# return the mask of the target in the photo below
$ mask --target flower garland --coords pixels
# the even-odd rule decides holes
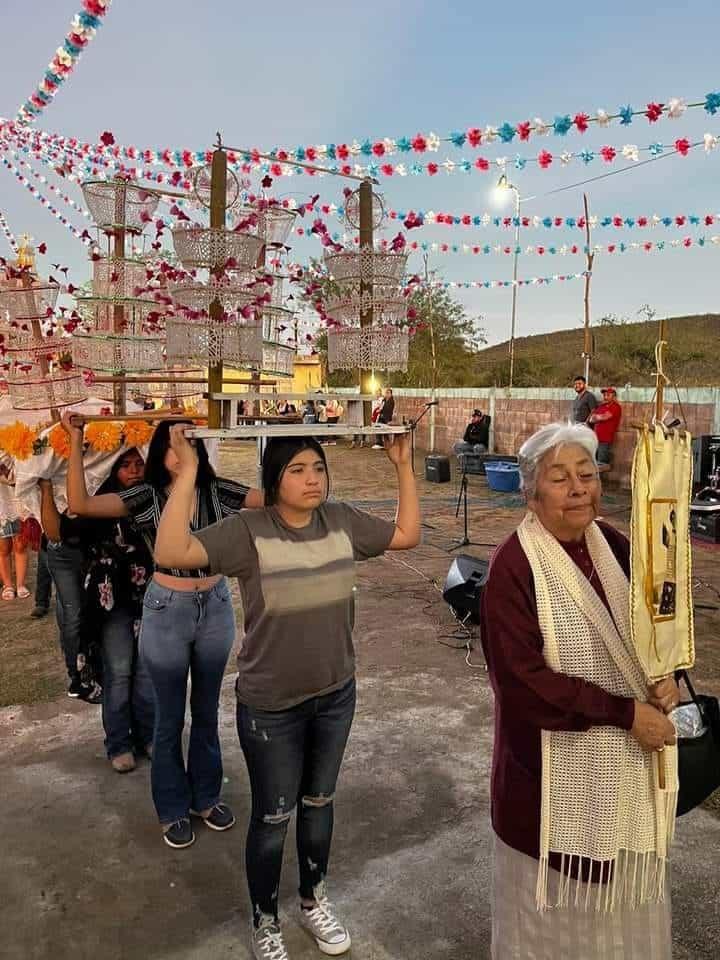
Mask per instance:
[[[405,250],[445,254],[486,255],[497,254],[512,255],[516,253],[526,255],[565,255],[588,254],[587,245],[565,244],[559,246],[532,245],[527,247],[504,245],[479,245],[415,242],[408,242]],[[703,236],[696,238],[686,237],[669,241],[620,243],[604,245],[593,245],[590,251],[594,254],[622,254],[635,251],[660,252],[671,249],[687,249],[720,244],[720,236],[715,235],[708,238]],[[388,242],[383,240],[380,245],[380,249],[386,249]]]
[[[83,51],[96,34],[110,5],[111,0],[83,0],[82,8],[74,17],[62,45],[56,51],[44,74],[43,78],[30,96],[19,108],[16,119],[20,123],[31,123],[52,101],[61,85],[65,82],[72,72]]]
[[[50,431],[47,436],[47,443],[56,455],[62,459],[68,459],[70,455],[70,438],[67,432],[61,424],[56,424]]]
[[[154,428],[149,422],[142,420],[129,420],[122,423],[111,420],[106,421],[92,421],[85,429],[85,443],[99,452],[110,453],[122,447],[141,447],[147,444],[153,436]],[[70,455],[70,438],[61,424],[56,424],[45,437],[38,438],[36,434],[31,452],[38,455],[49,446],[60,459],[68,459]],[[27,457],[17,457],[17,459],[27,459]]]
[[[9,227],[2,211],[0,211],[0,228],[7,239],[9,246],[16,255],[18,251],[18,247],[16,239]]]
[[[591,275],[587,270],[583,272],[559,275],[514,280],[484,280],[462,281],[447,281],[441,280],[429,281],[428,286],[443,289],[485,289],[521,287],[528,286],[545,286],[555,282],[561,282],[586,278]]]
[[[20,421],[15,421],[14,423],[0,429],[0,449],[7,453],[12,458],[23,461],[28,459],[33,453],[37,437],[37,430]]]
[[[532,229],[553,229],[576,228],[584,231],[586,224],[585,217],[559,216],[499,216],[487,213],[480,215],[435,212],[391,210],[387,214],[389,219],[403,222],[406,229],[432,225],[443,225],[452,227],[485,228],[491,227],[510,229],[517,227]],[[590,216],[588,221],[591,228],[638,229],[656,228],[661,226],[666,228],[696,226],[709,226],[720,222],[720,213],[709,213],[704,215],[684,214],[672,216],[649,215],[627,216],[616,214],[609,216]],[[321,209],[326,213],[336,215],[340,220],[344,213],[343,208],[332,205],[323,205]]]
[[[88,444],[99,452],[112,453],[122,445],[122,431],[120,426],[117,422],[108,420],[109,421],[95,421],[87,425],[85,429],[85,438]]]

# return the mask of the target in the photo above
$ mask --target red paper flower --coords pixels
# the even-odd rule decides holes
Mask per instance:
[[[420,134],[416,135],[411,142],[413,150],[420,153],[427,151],[427,142],[425,138]]]
[[[614,216],[613,219],[613,226],[618,227],[616,228],[621,228],[624,226],[624,222],[622,217],[618,216]]]
[[[518,124],[516,129],[520,140],[525,141],[529,140],[530,135],[531,131],[531,124],[529,121],[525,121]]]
[[[340,160],[344,160],[348,159],[349,155],[349,147],[345,144],[341,144],[337,146],[336,151],[337,155]]]
[[[645,115],[650,122],[655,122],[662,116],[663,110],[663,104],[662,104],[652,102],[647,105],[647,109]]]
[[[561,227],[562,226],[564,221],[562,217],[555,217],[554,221],[554,225],[557,227]]]
[[[600,153],[604,160],[609,163],[615,159],[616,155],[616,150],[611,146],[605,146],[601,148]]]
[[[711,226],[714,222],[714,217],[711,215],[706,215],[704,219],[704,222],[706,226]]]
[[[469,214],[466,214],[462,216],[461,220],[462,224],[466,226],[470,226],[472,222],[472,219]]]
[[[482,171],[486,171],[489,170],[490,165],[488,160],[482,157],[478,157],[475,163],[476,168]]]
[[[552,154],[548,150],[544,150],[540,152],[537,159],[539,165],[542,169],[546,169],[552,164],[553,158]]]
[[[382,141],[378,141],[372,144],[372,151],[375,156],[380,157],[384,156],[385,152],[385,146]]]
[[[437,174],[439,169],[438,164],[431,162],[427,164],[427,170],[429,175],[433,176]]]
[[[394,167],[390,163],[386,164],[382,164],[381,169],[382,173],[386,176],[392,176],[394,172]]]
[[[607,247],[608,253],[614,253],[616,249],[616,247],[614,244],[612,244]]]
[[[578,113],[574,118],[573,122],[576,127],[579,133],[583,133],[587,131],[588,127],[589,116],[584,113]]]
[[[687,156],[688,153],[691,147],[690,141],[686,138],[682,138],[675,141],[675,147],[677,151],[683,156]]]
[[[317,158],[317,152],[315,148],[309,145],[306,150],[306,159],[311,162],[314,162]]]
[[[675,222],[677,226],[682,226],[684,225],[686,221],[686,217],[683,215],[679,215],[675,217]]]
[[[38,253],[42,255],[46,253],[47,249],[47,245],[43,242],[38,245]]]
[[[646,227],[648,223],[648,221],[646,217],[642,216],[637,219],[637,226],[640,227]]]
[[[683,245],[684,247],[689,248],[692,244],[692,238],[688,237],[687,237],[683,239]]]
[[[481,129],[477,128],[472,128],[467,131],[467,141],[470,146],[476,148],[481,144],[482,138],[482,133]]]

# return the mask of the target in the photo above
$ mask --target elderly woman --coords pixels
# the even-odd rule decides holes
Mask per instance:
[[[539,430],[520,449],[520,470],[529,511],[517,531],[499,547],[493,559],[483,598],[483,644],[496,702],[496,716],[492,782],[492,820],[495,836],[492,957],[496,960],[543,960],[569,956],[576,960],[654,960],[671,957],[670,905],[665,872],[673,829],[677,785],[675,731],[666,715],[680,699],[673,679],[649,687],[636,658],[629,637],[629,543],[623,535],[597,518],[601,493],[596,461],[597,437],[582,424],[552,424]],[[667,790],[659,789],[657,750],[667,769]]]

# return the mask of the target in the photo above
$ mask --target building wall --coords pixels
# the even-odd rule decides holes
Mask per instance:
[[[491,437],[493,452],[501,454],[515,454],[522,442],[541,426],[554,421],[566,420],[570,416],[573,396],[572,390],[554,389],[517,389],[508,398],[506,389],[454,390],[438,390],[436,394],[439,404],[434,410],[435,429],[434,452],[448,454],[456,440],[461,439],[473,408],[477,407],[491,415],[493,426]],[[632,427],[632,422],[647,422],[653,416],[653,389],[625,387],[618,391],[618,397],[623,409],[623,419],[614,445],[615,463],[608,478],[624,487],[629,487],[630,468],[637,434]],[[680,389],[679,402],[674,390],[667,390],[666,410],[687,423],[692,436],[710,433],[720,433],[720,388]],[[430,398],[429,390],[395,390],[396,417],[400,421],[416,418]],[[430,450],[431,409],[418,424],[416,438],[418,449]]]

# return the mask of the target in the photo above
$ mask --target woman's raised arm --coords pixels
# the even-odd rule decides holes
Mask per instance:
[[[156,564],[161,567],[183,569],[205,569],[210,561],[204,547],[190,532],[189,518],[193,509],[198,461],[196,452],[185,436],[186,424],[175,424],[170,429],[170,444],[179,461],[179,470],[162,513],[156,536],[154,554]]]
[[[389,545],[390,550],[408,550],[420,543],[421,531],[420,506],[414,474],[412,468],[409,435],[396,435],[389,441],[385,437],[385,448],[388,458],[395,467],[398,480],[398,507],[395,522],[395,532]]]
[[[82,417],[67,410],[62,417],[62,425],[70,438],[70,453],[67,477],[67,495],[69,512],[79,516],[103,518],[119,518],[128,516],[127,506],[115,492],[96,496],[89,496],[86,485],[83,458],[83,430],[84,424]]]

